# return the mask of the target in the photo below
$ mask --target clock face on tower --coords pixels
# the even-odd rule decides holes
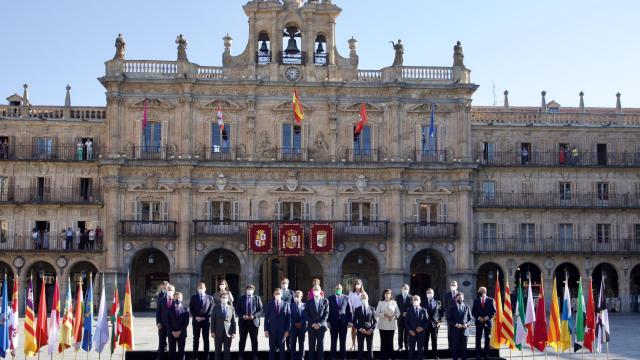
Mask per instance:
[[[299,69],[295,67],[288,67],[285,71],[285,76],[287,80],[292,81],[296,81],[300,80],[302,74],[301,73],[300,69]]]

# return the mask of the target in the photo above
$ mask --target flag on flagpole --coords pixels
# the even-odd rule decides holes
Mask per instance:
[[[585,335],[585,305],[583,292],[582,285],[582,280],[580,277],[579,284],[577,302],[576,321],[574,351],[575,352],[581,349],[584,343]]]
[[[436,148],[436,138],[435,117],[435,104],[432,104],[431,109],[431,113],[429,130],[427,148],[430,151],[435,152]]]
[[[104,279],[104,275],[100,278],[102,278],[102,284],[98,316],[95,329],[93,346],[95,351],[101,354],[105,346],[109,341],[108,313],[106,307],[106,299]]]
[[[18,277],[15,275],[13,285],[13,292],[11,305],[11,309],[8,320],[9,326],[9,334],[11,355],[15,357],[18,346],[18,332],[19,318],[18,283]]]
[[[225,126],[224,121],[224,117],[221,105],[219,101],[217,103],[217,123],[221,131],[224,131]]]
[[[525,326],[527,329],[527,336],[526,343],[530,345],[532,351],[535,345],[534,340],[534,325],[536,321],[536,316],[534,308],[534,304],[532,290],[532,282],[530,276],[528,279],[528,288],[527,305],[525,317]]]
[[[36,329],[36,340],[38,353],[43,346],[47,345],[48,341],[47,313],[46,296],[45,279],[43,274],[41,281],[42,283],[39,301]]]
[[[540,289],[536,311],[534,333],[533,337],[533,341],[535,348],[539,350],[540,352],[544,352],[547,344],[548,338],[547,330],[546,313],[544,294],[544,282],[541,277]]]
[[[142,126],[143,130],[146,128],[148,119],[148,112],[147,108],[148,102],[146,96],[143,103],[143,115]]]
[[[513,315],[512,311],[511,298],[511,294],[509,285],[508,276],[505,280],[505,291],[503,311],[502,331],[502,335],[503,343],[507,345],[511,349],[515,349],[514,328]]]
[[[74,342],[73,330],[74,328],[74,318],[72,300],[71,285],[71,281],[68,277],[67,284],[67,289],[65,297],[65,303],[63,313],[63,317],[61,326],[60,331],[60,341],[58,347],[58,352],[61,353],[72,346],[73,346]]]
[[[368,121],[368,117],[367,113],[366,104],[362,102],[359,115],[359,119],[354,130],[354,137],[358,137],[364,128]]]
[[[117,275],[114,275],[114,292],[112,304],[110,313],[112,326],[110,346],[111,354],[113,354],[118,344],[119,335],[122,329],[119,304],[119,299],[117,281]]]
[[[527,338],[527,329],[525,326],[525,313],[523,296],[522,283],[521,278],[518,284],[517,293],[516,308],[514,332],[515,334],[515,344],[518,349],[522,350]]]
[[[491,335],[490,346],[495,349],[499,349],[502,344],[506,343],[502,336],[502,321],[503,315],[501,294],[501,290],[499,280],[499,274],[496,270],[496,285],[494,299],[495,304],[496,308],[496,313],[494,317],[492,326],[491,331]]]
[[[584,345],[590,352],[594,351],[593,345],[595,341],[595,307],[593,294],[592,283],[592,279],[590,276],[587,298],[585,329]]]
[[[129,274],[127,274],[127,279],[126,283],[124,301],[123,305],[122,326],[122,331],[120,335],[119,343],[125,351],[130,351],[134,350],[134,340],[133,321],[133,317],[131,295],[131,290],[130,285]]]
[[[84,309],[83,330],[82,349],[88,353],[92,348],[93,338],[92,330],[93,331],[93,304],[94,293],[93,288],[92,275],[90,272],[90,280],[89,285],[87,291]]]
[[[82,283],[80,282],[77,290],[75,308],[74,316],[73,337],[75,352],[79,351],[82,342],[83,330],[83,294]]]
[[[58,278],[56,277],[55,281],[53,298],[52,307],[50,315],[49,326],[48,349],[48,354],[52,355],[55,351],[59,341],[60,321],[60,298]]]
[[[571,342],[572,314],[571,299],[568,285],[569,279],[565,277],[564,288],[563,303],[561,320],[560,331],[560,340],[559,347],[560,351],[565,351],[571,348]]]
[[[305,117],[304,112],[304,110],[302,104],[298,95],[297,89],[294,88],[293,95],[292,106],[293,108],[294,118],[297,124],[301,124]]]
[[[2,301],[0,305],[0,358],[7,358],[7,352],[10,348],[9,331],[9,324],[7,320],[9,315],[8,297],[7,284],[7,276],[5,272],[2,287]]]
[[[610,341],[609,321],[608,314],[608,310],[606,306],[605,279],[604,273],[601,278],[601,282],[600,287],[597,308],[598,313],[597,316],[596,332],[597,344],[597,351],[602,353],[602,348],[604,344]]]
[[[30,276],[27,291],[27,295],[25,312],[24,333],[24,354],[27,356],[34,356],[38,351],[38,346],[36,341],[35,322],[34,304],[33,287],[33,283],[32,276]]]
[[[548,336],[548,344],[552,347],[558,352],[562,351],[561,347],[560,316],[557,288],[556,278],[554,275],[553,283],[551,303],[550,316]]]

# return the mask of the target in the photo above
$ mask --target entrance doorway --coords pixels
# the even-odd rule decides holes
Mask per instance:
[[[331,293],[327,291],[335,284],[325,284],[323,280],[323,269],[318,259],[313,255],[308,254],[300,257],[290,257],[272,256],[265,259],[261,266],[259,275],[260,283],[256,284],[258,293],[267,301],[271,300],[274,289],[280,287],[280,281],[285,277],[289,279],[289,289],[302,291],[305,299],[312,284],[312,280],[318,278],[321,282],[321,286],[327,296]]]
[[[223,249],[218,249],[209,253],[204,260],[202,264],[202,277],[201,281],[205,283],[209,294],[215,294],[218,290],[219,281],[226,280],[234,300],[239,298],[244,292],[240,288],[240,280],[239,275],[241,272],[241,265],[239,260],[233,252]]]
[[[170,281],[170,263],[167,257],[160,251],[156,249],[144,249],[134,258],[132,269],[131,278],[133,290],[132,299],[134,310],[151,310],[157,307],[156,298],[162,281]]]
[[[411,276],[410,287],[412,294],[418,295],[423,299],[426,295],[426,290],[431,287],[434,291],[435,298],[441,298],[446,292],[446,265],[444,260],[440,254],[433,250],[428,249],[418,252],[413,258],[410,267]],[[391,289],[397,292],[397,289]]]

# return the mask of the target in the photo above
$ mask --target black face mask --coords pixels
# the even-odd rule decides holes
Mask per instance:
[[[457,299],[457,303],[460,304],[464,303],[463,302],[463,300],[461,299]]]

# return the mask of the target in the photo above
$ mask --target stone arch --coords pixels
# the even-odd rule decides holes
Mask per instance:
[[[170,274],[174,271],[171,265],[170,257],[161,249],[153,247],[147,247],[136,252],[131,258],[130,267],[132,294],[132,301],[134,309],[143,310],[150,310],[156,308],[156,294],[162,281],[170,281]]]
[[[142,253],[146,251],[152,250],[156,250],[162,253],[169,261],[170,269],[169,267],[169,272],[175,272],[175,259],[173,253],[164,247],[162,246],[154,246],[153,244],[149,244],[146,246],[141,246],[138,248],[125,255],[124,262],[125,268],[130,271],[132,271],[132,267],[135,259]]]
[[[556,279],[556,284],[557,292],[558,296],[562,297],[564,293],[564,289],[565,279],[568,280],[568,285],[571,296],[576,296],[578,289],[578,284],[580,277],[580,271],[578,267],[571,262],[564,262],[559,264],[554,271],[554,275]],[[560,305],[562,308],[562,301],[560,301]]]
[[[427,288],[434,288],[435,296],[442,298],[446,292],[448,270],[447,263],[441,252],[431,248],[425,248],[415,253],[411,258],[410,267],[409,267],[411,275],[410,286],[412,293],[421,296],[421,299],[425,297]]]
[[[47,299],[47,311],[50,311],[53,295],[53,290],[57,273],[55,266],[47,261],[41,260],[32,262],[29,266],[25,266],[26,272],[24,277],[24,284],[22,288],[26,290],[18,296],[21,298],[26,299],[26,293],[30,277],[33,281],[33,287],[34,311],[36,310],[39,303],[39,299],[41,291],[42,282],[44,281]]]
[[[205,283],[210,294],[217,293],[218,289],[217,283],[222,280],[226,280],[228,284],[234,300],[238,298],[241,294],[240,289],[240,285],[242,270],[243,257],[238,255],[235,251],[224,247],[218,247],[202,255],[198,263],[198,270],[201,275],[197,282],[201,281]]]
[[[522,263],[516,268],[515,273],[515,277],[516,281],[522,280],[523,288],[529,283],[528,278],[529,273],[531,277],[532,294],[536,297],[540,291],[540,287],[542,282],[542,268],[535,263],[530,261]]]
[[[325,203],[321,200],[319,200],[314,203],[314,218],[317,219],[324,219],[328,218],[326,213],[327,211],[327,207]]]
[[[325,259],[321,255],[305,254],[304,256],[294,257],[284,257],[275,255],[263,255],[255,259],[257,280],[256,286],[262,296],[267,300],[272,298],[272,290],[279,287],[280,281],[283,277],[287,277],[290,283],[289,288],[292,290],[301,290],[306,297],[307,291],[311,286],[312,279],[316,278],[320,279],[322,288],[325,289],[327,285],[327,281],[324,277],[327,268]]]
[[[604,280],[605,290],[607,301],[607,307],[611,310],[615,310],[620,311],[620,306],[615,303],[619,298],[619,273],[615,266],[607,262],[602,262],[593,268],[592,275],[594,296],[596,303],[599,295],[599,291],[603,278]]]
[[[351,291],[353,282],[357,279],[362,279],[365,291],[369,294],[370,299],[379,299],[382,292],[380,280],[381,271],[385,267],[381,263],[378,256],[370,250],[365,248],[356,248],[346,253],[341,264],[341,276],[340,281],[345,289]]]
[[[631,311],[636,312],[640,311],[640,263],[633,267],[630,273],[630,293],[632,297],[631,304]]]
[[[377,247],[377,242],[366,241],[359,244],[347,243],[343,243],[345,246],[344,250],[336,252],[332,258],[333,258],[331,270],[341,274],[342,263],[343,264],[347,256],[352,252],[357,250],[361,250],[369,252],[373,256],[375,257],[380,268],[381,269],[386,269],[387,265],[386,252],[381,252]],[[341,276],[337,279],[341,282]]]
[[[505,286],[504,278],[505,274],[501,266],[494,262],[486,262],[479,266],[476,272],[476,288],[483,286],[487,288],[487,296],[493,297],[495,293],[496,287],[495,283],[496,277],[496,272],[497,270],[499,285],[500,283],[501,290],[504,290]]]
[[[13,282],[16,274],[11,265],[3,261],[0,261],[0,276],[4,276],[4,274],[7,274],[7,293],[10,298],[13,290]],[[0,291],[2,290],[0,284]],[[1,279],[0,282],[1,284]]]
[[[413,250],[413,253],[416,254],[424,250],[432,250],[438,253],[444,260],[446,264],[447,269],[455,269],[456,263],[455,258],[452,252],[450,252],[445,248],[446,244],[437,244],[433,243],[435,244],[424,245],[417,247]],[[408,256],[404,256],[404,261],[409,262],[403,265],[408,268],[410,264],[412,257]]]

